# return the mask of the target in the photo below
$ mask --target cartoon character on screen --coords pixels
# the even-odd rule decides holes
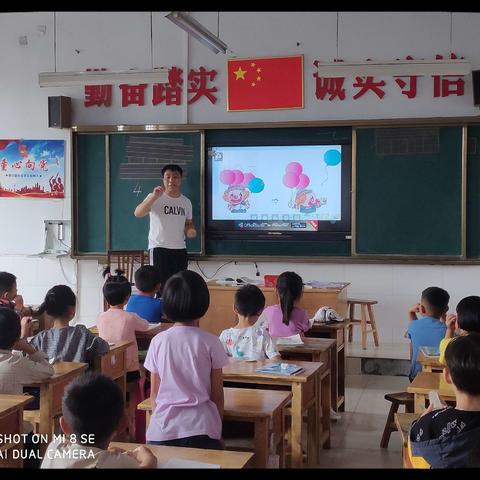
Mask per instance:
[[[316,209],[325,204],[326,202],[326,198],[317,198],[315,193],[311,190],[307,189],[302,189],[297,191],[294,202],[293,208],[299,209],[300,213],[304,213],[307,214],[311,213],[315,213]]]
[[[227,188],[228,189],[224,192],[223,199],[228,203],[228,209],[233,213],[245,213],[250,206],[248,199],[250,192],[246,188],[241,185],[235,185]]]
[[[223,170],[220,174],[220,181],[224,184],[228,186],[223,195],[223,199],[227,202],[227,206],[231,213],[245,213],[250,206],[249,199],[251,193],[258,193],[264,189],[264,182],[259,178],[255,177],[251,172],[244,173],[239,170]]]

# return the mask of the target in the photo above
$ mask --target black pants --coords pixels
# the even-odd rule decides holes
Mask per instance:
[[[161,293],[166,282],[171,276],[180,271],[187,270],[188,266],[188,258],[186,249],[170,249],[159,247],[152,249],[152,264],[157,269],[160,274],[161,287],[160,292]]]
[[[206,435],[198,435],[196,436],[187,437],[165,441],[148,441],[147,444],[158,445],[162,445],[182,447],[197,448],[209,449],[222,450],[223,448],[219,439],[213,439]]]

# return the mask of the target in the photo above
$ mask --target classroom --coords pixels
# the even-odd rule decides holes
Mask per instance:
[[[139,319],[127,338],[105,324],[120,315],[128,299],[112,300],[121,282],[138,298],[137,270],[152,264],[159,275],[157,297],[175,272],[192,271],[166,293],[191,288],[200,334],[207,343],[225,333],[248,325],[236,306],[239,291],[253,284],[263,293],[258,323],[248,324],[272,339],[280,371],[269,371],[275,359],[244,361],[234,348],[227,366],[216,353],[211,372],[219,370],[220,394],[212,387],[210,405],[222,399],[223,420],[222,449],[188,448],[147,443],[159,466],[205,468],[434,468],[478,465],[479,449],[455,465],[442,464],[420,452],[411,435],[440,400],[448,415],[469,410],[467,434],[480,438],[480,392],[467,392],[475,399],[464,409],[458,395],[458,373],[453,367],[454,344],[470,341],[462,350],[475,349],[480,261],[480,54],[477,47],[480,13],[467,11],[357,11],[124,11],[0,12],[0,39],[3,63],[0,87],[0,206],[5,226],[0,237],[0,333],[11,317],[1,313],[8,308],[31,320],[20,322],[22,360],[45,352],[42,376],[10,390],[2,376],[12,348],[0,341],[0,467],[29,468],[24,458],[5,458],[3,451],[17,452],[31,441],[5,442],[1,439],[23,434],[26,421],[42,439],[62,434],[62,398],[69,385],[94,370],[114,380],[126,405],[126,424],[110,445],[130,451],[157,435],[157,441],[180,440],[160,428],[152,390],[161,392],[164,366],[154,355],[170,355],[162,339],[172,338],[180,317],[163,312],[161,324]],[[49,329],[64,353],[72,349],[58,331],[69,325],[79,327],[76,334],[96,355],[52,363],[53,345],[45,343]],[[287,327],[280,289],[300,284],[294,307],[305,315],[305,328],[282,333]],[[47,300],[54,292],[62,305],[62,315],[48,314]],[[281,325],[274,328],[270,309],[279,307]],[[299,366],[299,372],[285,374],[289,363]],[[209,300],[203,309],[202,288],[207,289]],[[456,338],[439,348],[443,336]],[[43,454],[49,442],[37,442]],[[419,332],[428,319],[431,330]],[[31,340],[44,332],[45,340]]]

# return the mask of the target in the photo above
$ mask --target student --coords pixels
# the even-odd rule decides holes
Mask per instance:
[[[144,265],[135,272],[135,284],[140,293],[131,295],[125,308],[126,311],[135,313],[141,317],[151,323],[157,323],[161,322],[162,314],[162,300],[159,298],[155,298],[155,294],[160,291],[160,275],[157,269],[151,265]]]
[[[165,314],[169,320],[175,322],[171,328],[156,335],[151,342],[144,365],[151,373],[151,387],[152,415],[146,435],[147,443],[197,448],[219,449],[223,447],[221,441],[224,400],[222,374],[222,368],[229,362],[219,338],[199,328],[199,320],[208,310],[210,299],[208,287],[200,275],[192,271],[182,271],[169,278],[163,292],[163,305]]]
[[[41,468],[157,468],[157,460],[151,450],[142,445],[131,451],[127,452],[121,449],[108,449],[109,444],[117,430],[121,430],[125,419],[123,395],[119,386],[111,379],[101,374],[89,372],[74,379],[67,387],[63,396],[60,426],[65,436],[59,435],[49,444],[45,453]]]
[[[266,358],[281,358],[276,349],[275,343],[270,336],[266,329],[255,325],[255,324],[265,305],[265,297],[262,291],[255,285],[247,284],[238,289],[235,294],[234,301],[234,311],[237,315],[238,321],[236,326],[222,331],[220,335],[220,339],[228,356],[236,358],[240,360],[262,360]]]
[[[50,316],[53,324],[52,328],[39,332],[29,341],[35,348],[46,353],[49,358],[56,361],[79,362],[86,362],[92,364],[94,358],[109,351],[109,343],[90,332],[86,326],[81,324],[70,326],[69,322],[73,319],[76,313],[76,297],[71,288],[65,285],[56,285],[48,291],[43,302],[35,313],[36,316],[45,313]]]
[[[134,215],[138,217],[150,216],[150,225],[148,239],[148,246],[150,253],[151,262],[160,274],[162,288],[170,276],[180,271],[188,269],[188,260],[185,240],[185,236],[190,239],[195,238],[197,233],[192,220],[192,205],[190,200],[181,193],[181,185],[184,172],[180,166],[173,164],[167,164],[162,169],[163,185],[155,187],[151,193],[135,208]]]
[[[287,271],[278,276],[276,287],[276,293],[279,304],[273,305],[265,308],[260,318],[259,323],[263,321],[267,322],[269,334],[273,337],[286,337],[305,332],[311,328],[311,325],[306,310],[296,307],[303,293],[303,282],[301,277],[294,272]]]
[[[5,394],[13,394],[17,395],[22,394],[22,386],[28,384],[38,382],[50,377],[54,374],[54,368],[49,362],[48,356],[44,352],[38,351],[31,345],[27,342],[25,338],[28,334],[27,316],[21,321],[17,314],[13,310],[4,307],[0,307],[0,393]]]
[[[131,285],[127,278],[123,275],[123,271],[117,269],[115,275],[110,275],[110,269],[108,266],[102,275],[107,278],[103,288],[103,294],[105,299],[109,306],[108,310],[99,314],[96,321],[99,336],[109,342],[114,343],[122,341],[130,341],[133,343],[126,349],[127,363],[127,382],[137,382],[140,377],[138,354],[138,346],[135,333],[137,331],[146,331],[149,326],[147,320],[141,318],[135,313],[124,311],[123,308],[126,305],[131,294]]]
[[[417,359],[419,348],[421,346],[437,347],[441,340],[445,336],[446,326],[442,319],[444,319],[448,308],[449,294],[444,289],[437,287],[429,287],[422,291],[421,298],[421,302],[414,305],[409,309],[409,324],[406,335],[411,340],[411,366],[409,376],[410,381],[423,369]],[[420,314],[421,318],[416,317]]]
[[[0,272],[0,307],[6,307],[16,311],[20,317],[31,315],[31,309],[24,307],[23,298],[17,291],[17,287],[16,276],[8,272]]]
[[[459,468],[471,465],[479,443],[480,433],[480,384],[478,380],[480,369],[480,334],[472,333],[466,336],[460,336],[449,342],[445,352],[446,367],[444,371],[445,382],[452,384],[456,399],[456,406],[433,410],[432,404],[417,421],[412,424],[408,437],[408,445],[407,454],[411,463],[414,468]]]
[[[442,339],[439,346],[440,354],[439,362],[445,365],[445,350],[448,344],[453,338],[456,330],[461,335],[465,335],[472,332],[480,333],[480,297],[476,296],[469,296],[461,300],[456,307],[456,314],[448,314],[446,320],[446,330],[444,339]]]

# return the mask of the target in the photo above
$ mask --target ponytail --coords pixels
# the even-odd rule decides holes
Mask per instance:
[[[49,290],[46,295],[44,300],[37,310],[32,312],[32,316],[39,316],[46,312],[49,316],[61,318],[67,316],[70,307],[76,307],[76,297],[71,288],[65,285],[56,285]]]
[[[294,307],[295,302],[301,297],[303,290],[303,282],[301,277],[294,272],[284,272],[277,278],[276,288],[280,303],[282,314],[282,320],[285,325],[289,325],[289,320]]]
[[[103,276],[106,280],[103,289],[103,294],[105,299],[110,306],[114,306],[122,304],[131,294],[131,285],[127,278],[124,275],[124,271],[120,269],[115,269],[115,275],[110,274],[110,266],[108,266],[104,269]]]

